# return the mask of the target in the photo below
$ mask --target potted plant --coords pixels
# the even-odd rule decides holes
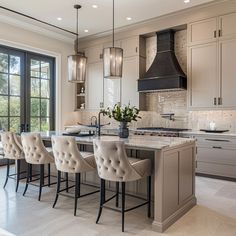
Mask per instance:
[[[122,138],[127,138],[129,135],[128,123],[132,122],[133,121],[137,121],[137,119],[141,119],[142,118],[138,115],[139,113],[139,109],[134,106],[131,107],[129,103],[128,106],[121,107],[121,105],[117,104],[112,108],[114,109],[109,108],[102,110],[103,114],[108,116],[109,118],[113,118],[117,121],[120,122],[119,133],[119,137]]]

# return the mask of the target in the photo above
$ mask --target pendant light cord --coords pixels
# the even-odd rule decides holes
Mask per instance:
[[[114,13],[115,15],[114,6],[114,0],[113,1],[113,48],[114,46],[114,17],[115,19]]]
[[[79,17],[78,14],[78,10],[79,10],[77,7],[77,13],[76,18],[77,16],[77,20],[76,23],[77,21],[76,26],[76,30],[77,36],[76,36],[77,50],[77,54],[79,50],[79,33],[78,35],[79,29],[78,30],[79,25],[78,20],[79,22],[78,17]]]

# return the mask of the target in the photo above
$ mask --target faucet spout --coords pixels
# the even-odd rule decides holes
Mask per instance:
[[[98,128],[97,126],[98,130],[98,136],[101,136],[101,115],[102,113],[104,117],[105,113],[104,111],[100,111],[98,115]]]

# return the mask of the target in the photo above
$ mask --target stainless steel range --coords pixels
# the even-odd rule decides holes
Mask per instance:
[[[180,132],[189,130],[187,129],[177,128],[173,128],[155,127],[144,127],[140,128],[136,128],[138,129],[133,133],[136,135],[146,135],[155,136],[172,137],[179,137]]]

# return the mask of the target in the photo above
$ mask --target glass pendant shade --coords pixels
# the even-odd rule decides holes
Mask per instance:
[[[79,83],[83,83],[85,82],[86,70],[86,66],[87,58],[81,53],[79,53],[75,55],[68,56],[68,81],[70,82]]]
[[[104,77],[107,78],[120,78],[122,77],[123,61],[123,50],[122,48],[114,47],[108,47],[110,48],[105,48],[103,51],[103,57],[104,73]]]

